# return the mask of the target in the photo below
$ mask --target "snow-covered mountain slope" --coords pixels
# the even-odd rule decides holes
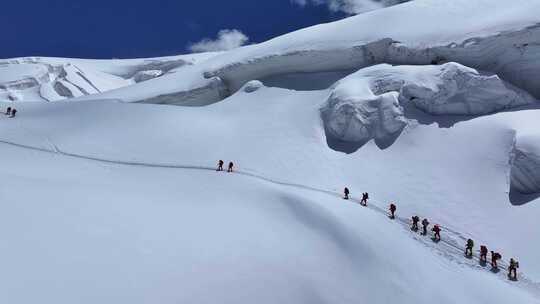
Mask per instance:
[[[371,303],[426,303],[436,298],[439,303],[540,303],[528,289],[535,287],[521,282],[509,284],[495,274],[459,264],[438,253],[437,244],[417,242],[411,233],[379,213],[345,201],[334,195],[277,184],[238,174],[217,173],[212,169],[153,168],[98,162],[2,145],[0,158],[13,160],[4,165],[0,174],[7,182],[3,188],[0,222],[2,240],[0,244],[0,265],[6,275],[0,277],[0,301],[7,303],[33,303],[37,301],[61,303],[253,303],[326,303],[367,301]],[[462,259],[459,253],[454,259]]]
[[[345,73],[378,63],[422,65],[441,62],[454,61],[479,70],[490,72],[540,98],[539,71],[540,53],[538,37],[540,33],[539,20],[536,12],[540,10],[540,2],[533,0],[508,1],[504,0],[455,0],[451,1],[419,0],[362,14],[333,23],[314,26],[255,45],[251,45],[219,54],[204,54],[199,64],[185,66],[181,74],[175,73],[140,83],[95,95],[83,96],[78,100],[101,99],[114,99],[133,102],[204,105],[221,100],[233,93],[250,80],[283,77],[304,73],[303,77],[319,77],[320,72],[336,81]],[[146,80],[159,69],[149,65],[134,70],[144,74],[139,77]],[[99,62],[100,70],[113,73],[107,63]],[[173,63],[180,60],[182,64],[190,59],[170,59]],[[120,74],[134,77],[132,70]]]
[[[0,116],[1,195],[0,214],[0,270],[0,302],[16,304],[41,302],[74,303],[427,303],[540,303],[540,244],[535,233],[540,209],[540,53],[539,0],[452,0],[420,0],[301,30],[269,41],[225,52],[132,60],[93,60],[31,57],[0,61],[0,108],[2,112],[9,106],[17,108],[17,117]],[[439,243],[409,230],[408,221],[413,214],[442,225],[442,239]],[[478,263],[477,249],[481,243],[504,255],[499,274]],[[511,256],[520,260],[520,280],[508,281],[505,271]],[[214,172],[218,159],[236,163],[235,174]],[[467,237],[476,240],[475,257],[469,260],[462,255]],[[389,203],[396,203],[398,218],[393,222],[384,215]],[[358,205],[359,194],[368,191],[371,199],[367,208]],[[344,187],[350,188],[353,199],[347,202],[339,197]]]
[[[351,155],[338,152],[326,136],[319,109],[326,103],[329,91],[302,92],[263,87],[252,93],[239,92],[221,103],[201,108],[191,108],[128,104],[107,102],[42,104],[38,103],[21,103],[18,119],[0,119],[0,140],[72,155],[128,163],[140,163],[161,166],[213,166],[216,159],[233,159],[243,171],[289,182],[338,191],[348,185],[355,195],[368,190],[382,207],[390,201],[396,201],[403,215],[419,214],[503,252],[505,257],[518,256],[527,274],[533,278],[540,278],[540,266],[535,261],[540,249],[529,234],[535,225],[540,206],[536,197],[510,196],[513,152],[521,135],[536,134],[538,110],[510,112],[480,118],[431,116],[410,110],[403,114],[408,122],[401,134],[382,151],[375,141],[366,143],[360,148],[350,143]],[[539,182],[528,178],[530,185]],[[528,141],[533,147],[539,144]]]

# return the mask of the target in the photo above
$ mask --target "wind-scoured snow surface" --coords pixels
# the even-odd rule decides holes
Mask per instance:
[[[0,303],[48,303],[431,303],[540,303],[540,244],[535,233],[540,212],[540,47],[540,1],[418,0],[309,28],[256,45],[223,52],[146,59],[95,60],[34,57],[0,60],[0,110],[17,107],[17,117],[0,116],[1,197],[0,212]],[[443,226],[441,243],[410,231],[408,220],[414,214]],[[479,244],[503,254],[502,269],[498,274],[477,262]],[[511,256],[520,260],[519,281],[508,281],[505,271]],[[215,172],[218,159],[235,162],[235,173]],[[467,238],[475,239],[475,257],[469,260],[462,255]],[[391,201],[398,206],[396,221],[386,218],[386,208]],[[357,204],[360,193],[368,191],[371,199],[367,208]],[[345,186],[351,190],[352,200],[346,201],[339,197]]]

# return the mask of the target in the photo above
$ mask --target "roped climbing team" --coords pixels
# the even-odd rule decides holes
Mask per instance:
[[[517,268],[519,268],[519,262],[512,258],[509,260],[508,273],[508,278],[512,280],[517,280]],[[497,261],[503,258],[501,254],[491,250],[491,265],[493,270],[498,270],[498,266]],[[488,250],[485,245],[481,245],[479,252],[479,262],[484,265],[487,263],[487,256]],[[465,246],[465,256],[469,258],[473,258],[473,252],[474,242],[472,239],[468,239]],[[431,230],[433,233],[433,241],[438,242],[441,240],[441,227],[436,223]],[[419,230],[418,224],[420,221],[420,217],[414,214],[411,218],[411,224],[412,222],[411,230],[415,231],[415,232]],[[425,218],[421,221],[422,227],[421,235],[427,235],[428,228],[430,224],[429,219]],[[393,220],[396,216],[397,207],[395,203],[390,203],[389,208],[389,218]],[[367,206],[369,197],[367,192],[362,194],[362,198],[359,203],[363,206]],[[348,200],[350,199],[350,191],[348,187],[345,187],[343,191],[343,199]],[[224,171],[224,161],[219,159],[216,171]],[[234,165],[233,162],[229,162],[227,172],[232,173]],[[14,116],[13,110],[11,110],[12,115]]]

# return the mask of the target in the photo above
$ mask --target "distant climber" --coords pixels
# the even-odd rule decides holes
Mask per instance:
[[[369,196],[367,192],[362,194],[362,199],[360,203],[361,205],[366,206],[367,206],[367,202],[369,198]]]
[[[349,199],[349,193],[350,193],[348,188],[346,186],[344,189],[344,199],[347,200]]]
[[[485,245],[481,245],[480,248],[480,262],[485,263],[487,263],[487,256],[488,250],[486,246]]]
[[[474,241],[472,239],[468,239],[466,245],[465,255],[469,257],[472,257],[473,253]]]
[[[4,114],[10,116],[11,114],[12,108],[10,107],[8,107],[6,113]]]
[[[11,111],[11,113],[10,117],[15,117],[17,112],[17,111],[14,107]]]
[[[519,262],[511,258],[509,264],[508,271],[509,271],[508,275],[509,279],[513,280],[517,280],[517,268],[519,268]]]
[[[415,216],[412,216],[412,225],[411,230],[416,231],[418,231],[418,223],[420,220],[420,219],[417,215],[413,215]]]
[[[221,171],[225,170],[223,168],[224,162],[223,160],[219,160],[218,163],[218,167],[216,171]]]
[[[229,162],[228,168],[227,172],[233,172],[233,166],[234,166],[233,162]]]
[[[389,207],[390,214],[390,218],[393,219],[395,219],[395,213],[396,209],[397,209],[395,204],[391,203]]]
[[[429,222],[427,218],[424,218],[421,223],[422,223],[423,229],[422,235],[423,233],[423,235],[427,235],[427,229],[430,223]]]
[[[434,231],[434,240],[440,240],[441,238],[440,233],[441,229],[439,225],[437,224],[435,224],[433,228],[432,229],[433,233]]]
[[[498,268],[497,261],[498,259],[499,261],[502,257],[501,254],[497,252],[491,251],[491,264],[492,268],[496,269]]]

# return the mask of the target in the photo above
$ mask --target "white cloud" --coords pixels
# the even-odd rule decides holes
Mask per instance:
[[[237,48],[243,45],[249,41],[249,38],[245,34],[240,31],[235,29],[231,30],[226,29],[219,31],[216,40],[212,39],[206,38],[196,43],[189,45],[189,50],[193,52],[203,52],[222,51]]]
[[[364,12],[382,8],[409,1],[410,0],[291,0],[292,3],[302,6],[311,5],[326,5],[331,11],[336,12],[343,12],[349,14],[358,14]]]

